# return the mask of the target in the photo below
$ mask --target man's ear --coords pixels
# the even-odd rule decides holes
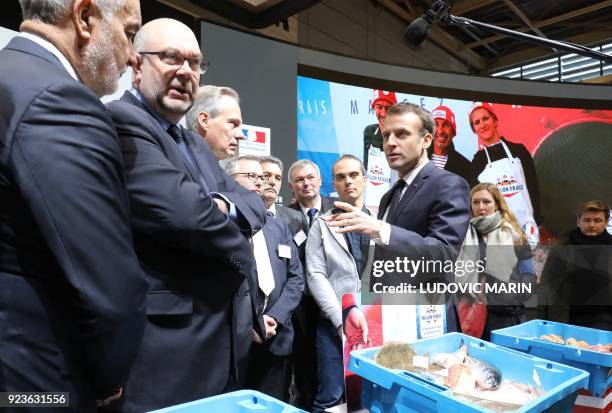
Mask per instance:
[[[209,113],[204,111],[202,111],[198,113],[198,125],[202,132],[206,133],[208,128],[208,123],[211,118]]]
[[[431,146],[433,139],[433,138],[432,134],[428,133],[423,136],[423,148],[427,149]]]
[[[93,0],[74,0],[72,18],[77,36],[77,41],[80,47],[81,46],[90,42],[92,34],[92,22],[95,11]]]
[[[143,56],[137,53],[133,53],[135,57],[132,60],[132,87],[138,88],[140,84],[142,77],[142,70]]]

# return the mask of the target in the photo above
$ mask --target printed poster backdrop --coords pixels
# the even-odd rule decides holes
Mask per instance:
[[[599,199],[611,205],[612,199],[612,111],[571,108],[540,107],[491,103],[498,118],[498,128],[500,135],[510,141],[523,144],[533,156],[541,193],[540,202],[544,220],[545,234],[554,238],[575,227],[575,213],[577,205],[588,200]],[[371,103],[372,89],[336,83],[304,77],[298,77],[298,159],[310,159],[320,167],[323,178],[321,193],[325,195],[333,195],[331,165],[342,154],[351,154],[363,159],[363,131],[366,126],[377,122]],[[471,161],[479,147],[478,137],[470,128],[468,114],[473,102],[395,92],[398,102],[406,101],[414,103],[430,111],[441,104],[447,106],[456,114],[457,134],[453,140],[456,150]],[[396,178],[381,166],[379,174],[369,176],[370,181],[366,190],[366,205],[376,208],[381,197]],[[486,95],[474,96],[474,100],[488,102]]]

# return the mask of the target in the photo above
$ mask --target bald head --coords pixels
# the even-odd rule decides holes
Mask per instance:
[[[150,39],[154,42],[162,37],[167,41],[172,40],[168,37],[179,36],[184,40],[189,43],[191,48],[194,46],[199,50],[197,39],[190,28],[182,22],[168,18],[160,18],[151,21],[145,24],[136,35],[134,42],[134,46],[137,51],[147,49],[148,51],[151,45],[148,40]]]
[[[149,22],[143,26],[136,36],[134,43],[135,49],[139,56],[138,61],[134,68],[132,83],[135,88],[139,90],[149,104],[155,108],[158,113],[171,123],[177,123],[190,108],[197,93],[200,77],[198,62],[202,62],[202,54],[195,36],[189,27],[178,21],[166,18],[161,18]]]

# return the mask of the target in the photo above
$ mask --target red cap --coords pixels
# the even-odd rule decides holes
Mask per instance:
[[[372,94],[371,105],[372,109],[373,109],[378,100],[383,100],[393,105],[397,103],[397,99],[395,93],[396,92],[389,91],[377,90],[373,90]]]
[[[433,119],[443,119],[449,122],[452,126],[455,134],[456,134],[456,125],[455,116],[451,109],[446,106],[437,106],[431,113]]]
[[[496,117],[496,115],[492,105],[490,102],[473,102],[473,103],[468,113],[468,116],[471,117],[472,113],[476,110],[482,108],[486,109],[487,110],[495,117]]]
[[[497,119],[497,115],[496,115],[492,105],[490,102],[473,102],[473,103],[468,113],[468,116],[470,121],[470,125],[472,129],[473,132],[475,130],[474,129],[472,125],[471,116],[474,111],[481,108],[486,110],[492,115],[494,119]]]

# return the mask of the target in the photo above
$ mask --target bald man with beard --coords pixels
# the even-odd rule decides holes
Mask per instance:
[[[110,405],[110,411],[144,412],[222,393],[240,386],[245,369],[253,330],[264,337],[263,319],[250,295],[258,290],[252,250],[247,238],[260,229],[265,219],[265,207],[259,195],[246,190],[221,170],[208,143],[177,124],[191,106],[197,93],[200,77],[208,65],[190,28],[175,20],[157,19],[146,24],[137,35],[134,44],[139,57],[133,66],[132,88],[119,100],[108,104],[122,145],[135,239],[135,247],[149,284],[145,334],[121,401]]]

